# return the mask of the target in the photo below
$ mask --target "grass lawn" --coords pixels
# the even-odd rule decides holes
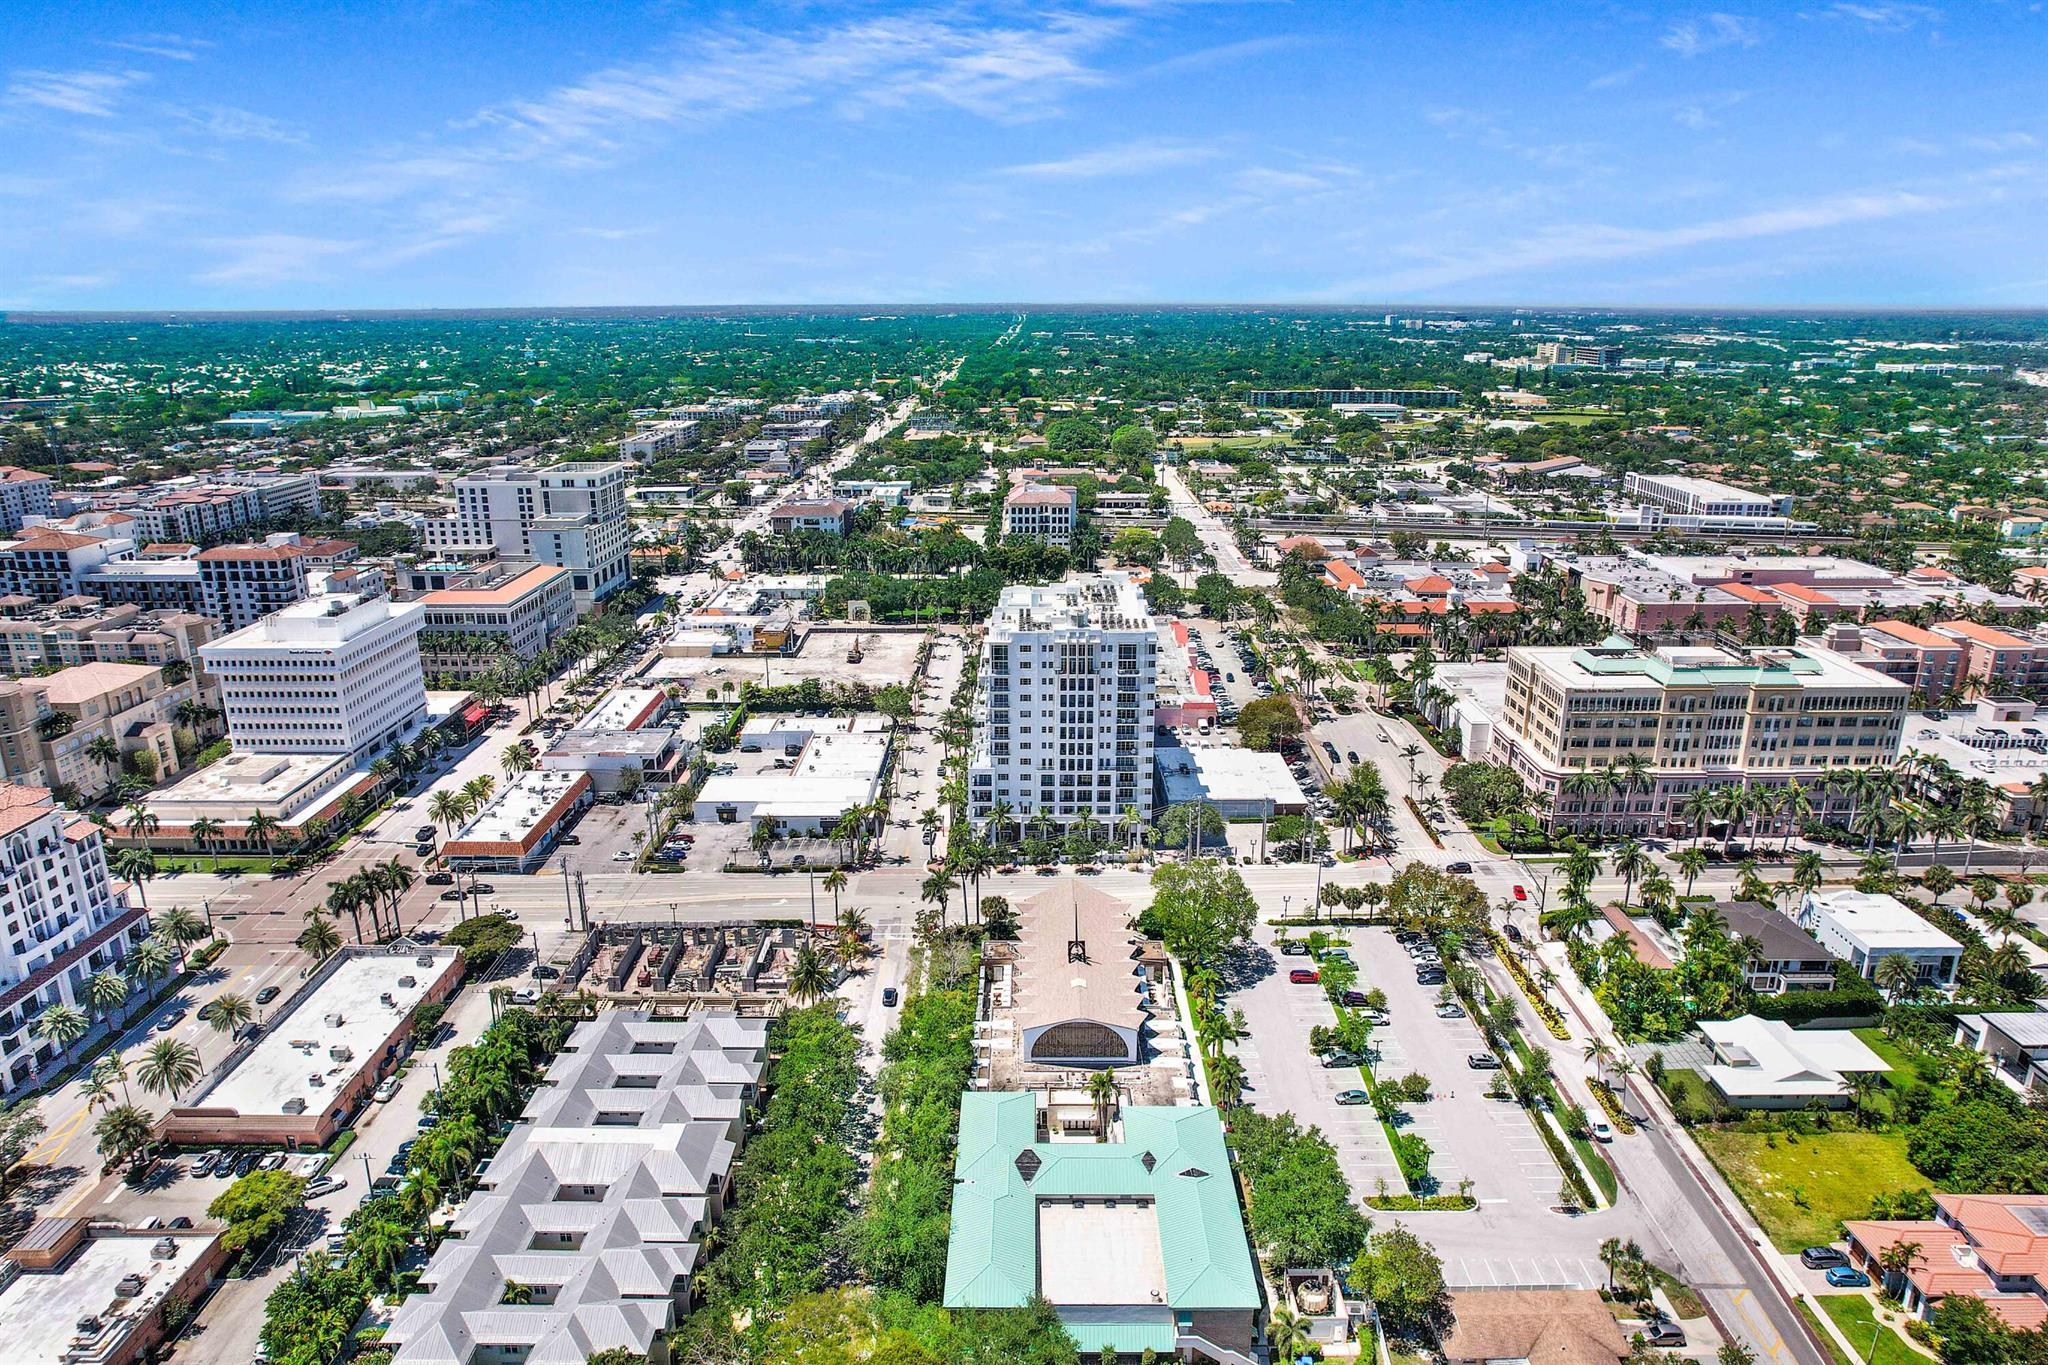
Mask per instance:
[[[1857,1359],[1869,1365],[1923,1365],[1927,1358],[1913,1349],[1890,1327],[1880,1328],[1872,1312],[1871,1302],[1864,1294],[1817,1295],[1817,1301],[1854,1348]],[[1876,1348],[1874,1354],[1870,1351],[1874,1339]]]
[[[1618,1182],[1612,1167],[1597,1144],[1587,1138],[1572,1138],[1571,1142],[1578,1155],[1591,1173],[1605,1203],[1611,1207],[1618,1199]]]
[[[1832,1241],[1841,1219],[1864,1216],[1876,1195],[1929,1183],[1905,1157],[1905,1138],[1897,1134],[1839,1130],[1800,1138],[1788,1133],[1755,1133],[1721,1129],[1696,1129],[1694,1135],[1781,1252]]]
[[[1844,1352],[1822,1325],[1818,1316],[1804,1299],[1794,1299],[1794,1306],[1805,1321],[1813,1336],[1821,1343],[1833,1365],[1856,1365],[1851,1357]]]
[[[208,873],[215,871],[216,859],[210,854],[197,854],[157,853],[155,857],[159,872],[178,871]],[[247,855],[223,854],[218,859],[218,870],[250,872],[269,874],[273,869],[274,858],[269,855]]]
[[[1676,1110],[1689,1104],[1699,1113],[1713,1114],[1725,1108],[1720,1099],[1697,1071],[1687,1068],[1667,1068],[1660,1086]]]
[[[1940,1069],[1926,1054],[1906,1047],[1888,1037],[1880,1026],[1854,1029],[1854,1034],[1893,1069],[1893,1076],[1889,1078],[1894,1086],[1900,1086],[1914,1078],[1931,1086],[1937,1084],[1941,1077]]]

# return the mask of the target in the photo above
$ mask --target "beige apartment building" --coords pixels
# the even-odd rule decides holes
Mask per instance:
[[[179,766],[173,737],[178,704],[196,697],[190,681],[167,687],[159,667],[144,664],[89,663],[28,679],[0,680],[0,755],[7,780],[73,790],[91,797],[118,779],[134,753],[147,753],[158,777],[174,774]],[[90,752],[99,738],[110,739],[119,755],[118,764],[109,764]]]
[[[1852,807],[1846,795],[1822,792],[1818,785],[1835,769],[1889,764],[1898,757],[1910,688],[1819,648],[1639,647],[1616,644],[1590,648],[1552,647],[1510,649],[1505,705],[1488,756],[1511,766],[1531,789],[1547,796],[1556,827],[1677,836],[1690,832],[1679,808],[1694,791],[1715,786],[1782,787],[1794,781],[1812,789],[1816,811],[1844,819]],[[1585,791],[1571,778],[1635,765],[1631,755],[1640,757],[1643,779],[1626,790]],[[1784,813],[1757,821],[1757,832],[1783,833],[1794,817]]]

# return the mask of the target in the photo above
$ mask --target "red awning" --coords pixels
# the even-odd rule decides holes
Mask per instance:
[[[461,719],[466,726],[474,727],[482,723],[487,715],[486,708],[479,703],[471,703],[461,711]]]

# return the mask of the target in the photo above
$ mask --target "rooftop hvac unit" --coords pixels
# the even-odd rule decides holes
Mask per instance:
[[[416,987],[417,983],[417,978],[409,974],[398,978],[396,983],[399,988],[406,989],[410,989]]]
[[[335,1045],[328,1048],[330,1059],[337,1062],[347,1062],[352,1060],[353,1052],[351,1048],[345,1045]]]
[[[395,1000],[394,995],[390,992],[384,992],[380,994],[380,1003],[388,1008],[395,1007]]]
[[[307,1108],[307,1100],[303,1097],[295,1096],[286,1100],[281,1108],[284,1113],[295,1115],[304,1113]]]
[[[339,1012],[331,1012],[324,1016],[323,1023],[328,1029],[336,1029],[341,1027],[344,1021],[344,1016]]]
[[[178,1254],[179,1246],[177,1239],[169,1237],[165,1237],[153,1245],[151,1254],[153,1259],[172,1259]]]

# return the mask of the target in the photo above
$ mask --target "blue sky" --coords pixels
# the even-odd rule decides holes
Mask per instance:
[[[1491,0],[1205,3],[1140,0],[903,4],[755,3],[98,3],[13,0],[0,8],[0,308],[265,308],[1020,300],[1591,303],[2015,307],[2048,304],[2048,15],[2038,3],[1823,0],[1741,8]]]

